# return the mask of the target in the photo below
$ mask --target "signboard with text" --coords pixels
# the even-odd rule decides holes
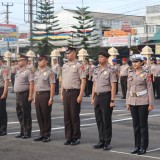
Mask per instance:
[[[6,24],[0,24],[0,38],[16,38],[17,36],[17,30],[16,25]]]

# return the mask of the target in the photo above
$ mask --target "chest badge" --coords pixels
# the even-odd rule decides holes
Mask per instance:
[[[143,78],[144,76],[144,74],[141,74],[140,77]]]
[[[44,72],[44,76],[46,76],[46,72]]]
[[[72,67],[75,68],[75,65]]]
[[[107,71],[105,71],[104,74],[105,76],[107,73]]]

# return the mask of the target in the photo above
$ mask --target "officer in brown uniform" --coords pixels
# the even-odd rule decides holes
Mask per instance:
[[[61,70],[61,68],[59,64],[58,63],[58,59],[57,58],[53,58],[52,72],[53,71],[54,72],[56,81],[55,88],[55,95],[58,95],[59,93],[59,78]]]
[[[155,88],[156,94],[156,96],[157,94],[156,99],[160,99],[160,58],[158,57],[155,59],[157,60],[157,64],[154,69],[153,72],[153,77],[155,84]]]
[[[89,59],[87,58],[85,58],[83,64],[84,62],[84,67],[86,76],[86,80],[85,93],[85,97],[89,97],[90,96],[89,89],[89,69],[90,71]]]
[[[12,86],[14,89],[14,83],[15,79],[16,69],[15,60],[12,60],[11,63],[11,80]],[[12,93],[14,93],[13,89],[11,92]]]
[[[111,148],[112,128],[112,115],[113,107],[115,106],[114,102],[116,89],[116,84],[117,80],[116,75],[113,68],[112,69],[110,65],[108,65],[108,59],[110,55],[106,52],[105,51],[101,51],[100,53],[99,51],[99,67],[96,68],[93,75],[93,79],[94,85],[93,83],[92,97],[91,104],[94,105],[95,115],[98,129],[99,135],[99,141],[97,144],[93,145],[93,148],[96,149],[103,148],[103,150],[110,150]]]
[[[63,100],[64,108],[64,116],[65,134],[65,138],[67,139],[64,143],[64,145],[75,145],[80,144],[81,133],[80,128],[80,116],[81,104],[84,91],[85,87],[86,77],[84,68],[81,64],[77,62],[76,57],[76,49],[69,47],[67,53],[68,63],[64,64],[62,70],[62,81],[61,98],[62,102]]]
[[[128,64],[127,63],[127,59],[126,58],[122,58],[122,64],[123,64],[120,68],[120,80],[122,92],[122,99],[125,99],[126,98],[127,86],[127,81],[128,73],[130,68]]]
[[[142,69],[143,61],[143,56],[139,54],[137,54],[132,56],[132,60],[134,69],[129,71],[128,80],[128,88],[127,92],[126,101],[127,109],[131,111],[131,113],[133,121],[133,125],[135,141],[135,149],[130,153],[132,154],[136,154],[140,155],[145,154],[148,147],[149,142],[148,129],[148,118],[149,110],[150,112],[153,108],[154,97],[152,83],[151,76],[147,71]]]
[[[32,124],[31,111],[31,103],[33,99],[34,81],[34,72],[33,72],[27,68],[27,63],[28,59],[27,56],[20,54],[20,56],[18,59],[18,63],[19,69],[18,69],[16,74],[15,77],[14,91],[16,95],[16,108],[17,114],[20,124],[21,129],[20,134],[19,134],[14,137],[18,138],[21,138],[26,139],[31,137]]]
[[[8,90],[10,75],[9,71],[7,67],[3,65],[3,58],[4,57],[0,56],[0,136],[3,136],[7,135],[7,116],[6,105],[6,101]]]
[[[118,93],[118,84],[120,73],[120,67],[117,63],[117,59],[116,58],[112,60],[114,71],[115,69],[116,78],[117,76],[116,89],[116,96]]]
[[[147,70],[145,71],[149,72],[149,64],[147,63],[147,59],[148,58],[144,57],[144,63],[143,61],[144,65],[142,66],[143,70]]]
[[[40,130],[40,134],[39,136],[34,138],[34,141],[39,141],[48,142],[50,141],[51,131],[51,117],[52,105],[54,100],[55,86],[55,76],[53,72],[50,68],[47,67],[48,60],[46,56],[40,56],[38,59],[38,65],[39,67],[35,73],[35,102],[37,117]]]
[[[156,66],[155,61],[155,60],[152,56],[150,59],[150,66],[149,70],[150,68],[150,73],[151,75],[153,88],[154,95],[155,97],[155,84],[153,74],[154,76],[154,70]]]

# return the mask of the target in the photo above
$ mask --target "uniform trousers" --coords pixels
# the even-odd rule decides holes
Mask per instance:
[[[16,110],[18,119],[20,123],[21,129],[21,134],[31,134],[32,126],[31,108],[31,102],[28,101],[29,93],[29,91],[26,91],[22,92],[16,93]]]
[[[91,75],[91,79],[88,81],[89,85],[89,95],[92,94],[93,81],[92,80],[93,77]]]
[[[113,108],[110,107],[111,97],[111,92],[106,92],[108,93],[105,93],[101,95],[96,95],[95,93],[94,107],[95,115],[98,129],[99,137],[99,141],[104,142],[108,144],[112,143],[111,142],[112,134],[112,116]]]
[[[11,73],[11,82],[13,87],[14,87],[15,77],[15,73]]]
[[[126,98],[127,88],[127,76],[121,76],[120,80],[122,92],[123,97]]]
[[[160,98],[160,77],[155,77],[155,87],[156,93],[158,98]]]
[[[0,132],[7,132],[7,120],[8,122],[7,118],[6,103],[6,99],[0,99]],[[0,90],[0,98],[2,96],[4,89],[4,87],[1,87]]]
[[[64,112],[64,117],[65,133],[65,138],[68,139],[79,139],[81,138],[80,123],[80,118],[81,104],[77,102],[77,99],[79,95],[80,91],[81,90],[77,89],[65,90],[64,88],[63,92],[63,96]]]
[[[55,74],[56,79],[55,90],[55,94],[58,95],[59,93],[59,78],[57,74]]]
[[[40,130],[40,135],[44,137],[45,136],[46,136],[50,137],[51,133],[51,118],[52,106],[48,106],[48,102],[50,98],[50,91],[40,91],[42,92],[37,92],[36,95],[35,100],[36,112],[39,126]]]
[[[116,89],[116,96],[118,93],[118,82],[119,84],[118,76],[117,76]]]
[[[135,148],[140,148],[147,149],[148,147],[149,142],[148,125],[148,116],[149,112],[148,111],[148,107],[149,105],[134,106],[130,105],[130,108],[133,121],[133,126],[135,141]]]
[[[89,82],[88,78],[89,80],[89,75],[86,75],[86,81],[85,92],[85,96],[89,96],[90,95],[89,90]]]

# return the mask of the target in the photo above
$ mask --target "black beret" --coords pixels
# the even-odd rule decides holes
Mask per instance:
[[[100,51],[99,54],[100,55],[105,57],[108,58],[110,57],[110,54],[108,52],[104,51]]]

